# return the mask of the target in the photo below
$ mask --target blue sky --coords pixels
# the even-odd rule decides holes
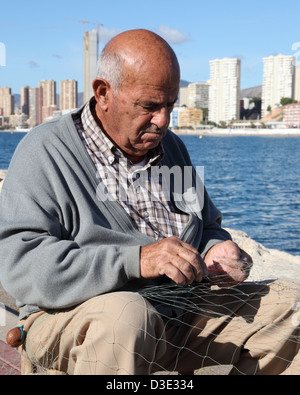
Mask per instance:
[[[145,28],[161,34],[171,45],[177,54],[181,67],[182,79],[192,82],[209,80],[209,60],[226,57],[239,57],[242,62],[241,87],[246,88],[262,84],[262,57],[280,53],[287,55],[296,54],[292,47],[298,41],[300,50],[300,0],[245,0],[212,0],[208,1],[198,0],[112,0],[108,1],[96,0],[51,0],[43,3],[39,0],[15,1],[2,0],[0,8],[0,41],[6,46],[6,67],[0,67],[0,86],[7,86],[12,88],[13,93],[19,93],[22,86],[36,87],[39,80],[46,79],[60,80],[75,78],[79,84],[79,91],[83,90],[82,34],[83,24],[75,21],[84,20],[102,24],[100,51],[110,37],[122,31],[137,28]],[[93,29],[95,25],[86,24],[86,29]]]

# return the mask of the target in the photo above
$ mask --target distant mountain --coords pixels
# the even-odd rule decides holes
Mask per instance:
[[[262,86],[258,86],[254,87],[241,90],[240,93],[240,98],[250,98],[250,99],[254,97],[262,97]]]
[[[15,107],[16,105],[19,109],[20,105],[20,99],[21,95],[19,94],[13,94],[15,101]]]
[[[180,88],[185,87],[186,87],[191,83],[189,81],[181,80],[180,81]]]

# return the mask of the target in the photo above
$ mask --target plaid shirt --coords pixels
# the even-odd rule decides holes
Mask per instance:
[[[117,201],[132,218],[140,232],[159,240],[166,237],[175,236],[179,237],[189,219],[188,215],[180,213],[168,198],[163,188],[163,176],[160,174],[157,182],[153,182],[153,173],[150,169],[154,166],[159,166],[164,154],[163,149],[161,145],[150,151],[144,161],[138,164],[132,164],[104,133],[96,122],[92,114],[90,106],[95,106],[95,100],[91,99],[85,106],[80,116],[74,117],[74,122],[77,130],[96,168],[97,176],[103,183],[109,199]]]

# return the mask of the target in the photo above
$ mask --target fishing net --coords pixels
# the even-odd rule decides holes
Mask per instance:
[[[156,348],[162,342],[166,343],[166,352],[170,354],[159,359],[155,359],[156,350],[136,351],[139,358],[147,362],[147,373],[158,375],[173,375],[191,373],[189,361],[192,361],[193,370],[196,375],[227,375],[235,365],[236,374],[253,374],[257,372],[260,361],[256,362],[250,371],[242,364],[238,362],[242,347],[247,347],[250,338],[244,338],[245,321],[253,327],[252,338],[258,335],[254,349],[257,356],[261,359],[268,353],[273,354],[273,363],[267,374],[279,374],[282,365],[293,374],[300,374],[300,357],[297,362],[300,343],[300,303],[299,292],[300,280],[298,275],[300,259],[281,252],[269,250],[255,243],[255,252],[252,245],[252,254],[256,259],[251,269],[249,277],[245,283],[233,288],[220,287],[203,282],[190,285],[178,286],[171,283],[144,288],[139,294],[156,306],[162,304],[177,309],[177,316],[171,318],[164,314],[164,330],[154,343]],[[106,320],[115,319],[114,329],[108,338],[103,339],[103,347],[95,347],[92,354],[86,356],[86,363],[91,373],[96,372],[97,362],[103,360],[103,351],[111,346],[112,354],[123,345],[117,330],[119,323],[128,323],[128,330],[123,331],[123,337],[130,336],[131,327],[138,324],[134,321],[130,322],[130,317],[120,298],[120,310],[118,314],[109,311],[96,301],[93,308],[81,316],[81,321],[87,321],[96,314],[105,311]],[[62,347],[61,340],[70,329],[69,325],[63,324],[56,335],[52,333],[53,327],[51,322],[40,320],[47,338],[52,338],[50,343],[45,339],[38,339],[37,353],[28,353],[27,357],[36,366],[40,374],[49,374],[60,358],[58,350]],[[11,375],[20,374],[20,365],[14,350],[9,350],[2,347],[0,351],[0,375]],[[131,374],[124,366],[117,366],[113,354],[110,361],[112,372],[122,374]],[[252,240],[244,235],[242,244],[240,232],[231,232],[244,248],[246,246],[251,249]],[[196,331],[203,340],[201,347],[194,347],[196,341],[191,341]],[[166,337],[167,327],[172,327],[173,334],[181,328],[181,340],[175,335]],[[133,310],[138,313],[141,303],[140,299],[131,301],[134,305]],[[262,304],[265,299],[264,305],[259,314],[254,314],[251,308]],[[186,321],[187,312],[196,318],[192,321]],[[1,325],[6,324],[2,308]],[[147,337],[145,329],[140,327],[141,335]],[[182,364],[181,357],[186,354],[186,360]],[[61,365],[67,366],[68,362],[64,356],[66,362]],[[2,325],[2,329],[11,329]],[[131,351],[124,349],[124,354]],[[74,336],[70,331],[69,336]],[[85,339],[89,335],[85,333]],[[189,299],[187,304],[187,294]]]

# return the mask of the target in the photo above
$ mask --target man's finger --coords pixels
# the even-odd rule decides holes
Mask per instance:
[[[192,270],[193,270],[194,276],[194,281],[201,281],[203,277],[207,276],[208,272],[207,267],[199,253],[196,249],[186,243],[180,242],[177,249],[177,253],[179,257],[183,259],[190,265]],[[189,271],[188,267],[187,270]]]

